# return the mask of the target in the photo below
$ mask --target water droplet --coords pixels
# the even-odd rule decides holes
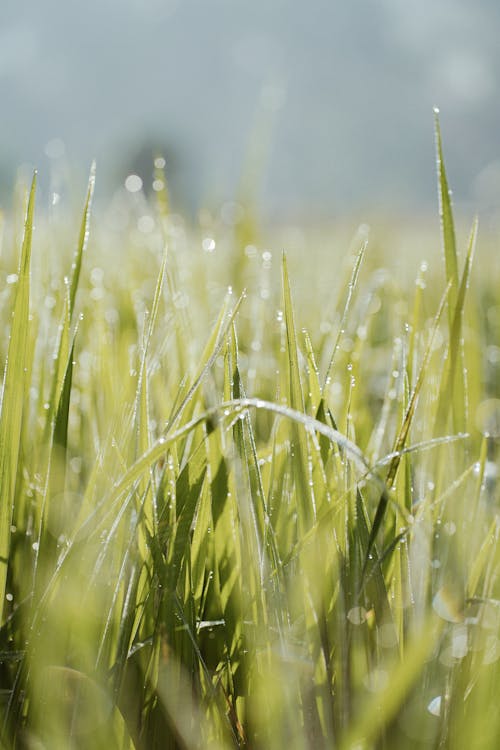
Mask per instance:
[[[467,626],[463,625],[455,628],[452,638],[452,656],[457,659],[462,659],[468,654],[468,637]]]
[[[443,619],[449,622],[455,623],[459,623],[463,621],[463,616],[461,603],[459,597],[456,592],[452,591],[450,587],[444,586],[438,590],[433,599],[432,605],[435,612]]]
[[[215,240],[211,237],[207,237],[202,240],[202,247],[204,251],[208,253],[212,253],[215,250],[216,244]]]
[[[433,715],[439,717],[441,714],[441,710],[442,696],[436,696],[431,700],[427,706],[428,712]]]
[[[131,174],[126,177],[124,185],[127,191],[131,193],[135,193],[140,191],[142,189],[143,183],[142,179],[139,175],[135,174]]]
[[[247,245],[244,251],[246,256],[250,258],[252,258],[256,256],[258,251],[257,252],[257,248],[253,245]]]
[[[479,430],[487,437],[500,437],[500,399],[488,399],[480,403],[476,411],[476,424]]]
[[[347,619],[354,625],[361,625],[366,619],[367,613],[364,607],[352,607],[347,614]]]

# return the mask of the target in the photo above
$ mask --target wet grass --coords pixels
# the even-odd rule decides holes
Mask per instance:
[[[498,270],[480,249],[483,268],[473,269],[477,222],[459,252],[437,124],[438,185],[442,232],[424,258],[406,258],[417,280],[409,284],[397,276],[391,252],[373,254],[363,229],[346,251],[325,239],[326,252],[300,241],[288,254],[261,242],[252,227],[204,215],[200,228],[187,227],[170,209],[160,162],[156,165],[154,194],[123,193],[115,217],[91,217],[93,170],[81,220],[68,235],[67,222],[35,212],[35,182],[26,198],[24,236],[20,241],[15,220],[7,222],[1,258],[4,382],[0,416],[0,590],[3,606],[0,634],[1,744],[3,748],[119,748],[123,750],[166,748],[343,748],[497,748],[500,729],[496,695],[500,674],[500,616],[497,461],[500,414],[498,387],[500,316],[496,296]]]

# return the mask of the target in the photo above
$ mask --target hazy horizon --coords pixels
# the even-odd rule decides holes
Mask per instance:
[[[471,7],[465,0],[409,5],[393,0],[373,4],[365,0],[348,4],[318,0],[305,4],[283,0],[245,2],[186,0],[89,0],[83,9],[49,0],[41,4],[30,0],[22,5],[5,1],[0,29],[0,94],[3,105],[4,136],[0,150],[4,195],[21,163],[37,167],[43,175],[62,162],[83,178],[93,157],[97,158],[101,191],[117,185],[135,165],[142,170],[155,147],[165,153],[177,204],[190,207],[233,199],[241,194],[242,177],[253,182],[263,217],[325,217],[367,211],[406,213],[424,211],[435,206],[434,146],[432,106],[440,106],[448,171],[457,202],[487,213],[496,212],[500,185],[499,101],[498,94],[500,7],[490,0],[482,0]]]

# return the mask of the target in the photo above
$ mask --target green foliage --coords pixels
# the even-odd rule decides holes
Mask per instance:
[[[63,221],[41,217],[33,243],[35,180],[30,193],[18,274],[11,275],[18,258],[3,254],[0,269],[7,281],[0,302],[7,335],[0,342],[4,371],[0,419],[0,593],[4,604],[0,631],[1,747],[116,750],[274,748],[396,749],[404,747],[497,748],[500,730],[496,696],[500,670],[500,617],[497,453],[500,414],[494,374],[499,328],[492,269],[471,281],[478,223],[474,222],[462,270],[436,119],[439,188],[446,282],[439,287],[439,260],[431,259],[432,274],[420,269],[414,291],[391,269],[384,271],[365,240],[344,262],[318,250],[316,287],[308,286],[310,255],[287,252],[279,265],[269,250],[215,219],[201,234],[170,215],[165,175],[157,170],[155,180],[163,186],[154,204],[141,195],[126,196],[126,230],[110,230],[105,218],[93,225],[90,214],[95,175],[92,169],[73,259],[66,257]],[[247,286],[237,301],[228,285]]]

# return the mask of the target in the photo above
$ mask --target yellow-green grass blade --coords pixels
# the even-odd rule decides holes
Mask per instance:
[[[174,427],[186,409],[191,415],[194,408],[194,396],[201,383],[207,375],[213,366],[225,343],[227,334],[231,327],[246,295],[244,291],[230,311],[227,302],[223,307],[205,348],[197,374],[191,384],[178,400],[178,405],[170,416],[166,429],[168,431]],[[192,407],[190,413],[188,407]]]
[[[443,155],[441,131],[439,117],[439,110],[434,109],[438,188],[439,208],[445,264],[446,282],[450,285],[448,314],[450,329],[452,324],[458,289],[459,277],[455,230],[451,200],[451,196],[446,173]]]
[[[0,610],[5,602],[7,571],[9,561],[10,539],[16,478],[18,471],[18,459],[24,407],[25,368],[29,338],[30,271],[33,225],[35,203],[36,173],[32,181],[26,217],[12,321],[7,360],[4,373],[0,420],[0,593]]]
[[[463,347],[462,336],[464,307],[466,295],[469,283],[477,237],[478,221],[476,216],[471,230],[466,258],[454,309],[452,323],[450,329],[450,336],[448,356],[442,379],[437,412],[436,411],[434,434],[447,428],[449,414],[451,409],[453,418],[453,429],[457,432],[465,432],[467,423],[467,397],[463,372]]]
[[[321,394],[324,394],[332,376],[334,362],[350,311],[354,293],[357,285],[360,270],[365,254],[368,242],[365,240],[362,244],[360,249],[355,259],[352,274],[348,286],[346,299],[336,339],[326,372]]]
[[[186,558],[186,552],[190,537],[191,530],[196,511],[201,498],[207,467],[205,451],[198,449],[179,475],[176,484],[176,519],[175,526],[171,531],[170,535],[169,552],[167,560],[167,586],[169,591],[174,592],[178,583],[182,565]]]
[[[418,375],[417,379],[406,410],[400,430],[396,439],[392,458],[390,462],[384,487],[377,506],[368,542],[364,567],[365,573],[374,544],[382,525],[389,503],[389,494],[394,483],[401,459],[403,450],[406,444],[410,428],[415,412],[420,391],[427,373],[432,353],[434,340],[448,295],[449,285],[441,299],[434,321],[429,340]]]
[[[298,519],[303,531],[307,529],[314,520],[316,514],[314,497],[310,485],[310,479],[309,452],[306,434],[293,425],[292,439],[290,448],[292,461],[292,469],[294,473],[296,484],[295,495],[296,493]],[[305,413],[305,406],[300,373],[299,352],[286,256],[283,252],[282,268],[283,280],[284,314],[285,319],[288,365],[288,400],[292,409],[301,413]]]
[[[96,165],[94,161],[91,166],[85,203],[78,240],[73,260],[69,296],[69,314],[71,319],[73,316],[74,308],[81,272],[83,257],[88,244],[92,204],[95,186]]]
[[[164,157],[159,154],[157,154],[154,159],[154,189],[158,214],[163,222],[168,219],[170,211],[170,199],[166,174],[165,161]]]
[[[407,644],[403,659],[390,668],[386,686],[374,693],[357,717],[354,717],[340,744],[341,750],[351,750],[357,747],[367,748],[372,747],[382,732],[390,723],[403,705],[408,694],[419,678],[426,663],[436,647],[444,622],[436,622],[435,617],[431,615],[420,632]]]
[[[66,286],[65,302],[63,314],[59,329],[54,358],[55,366],[50,395],[45,434],[45,442],[50,442],[50,434],[55,416],[55,410],[60,399],[63,382],[65,376],[67,359],[69,354],[71,334],[71,324],[73,320],[76,297],[81,274],[83,257],[88,244],[92,204],[95,186],[95,163],[93,161],[90,172],[86,197],[77,244],[75,250],[71,268],[70,279]]]

